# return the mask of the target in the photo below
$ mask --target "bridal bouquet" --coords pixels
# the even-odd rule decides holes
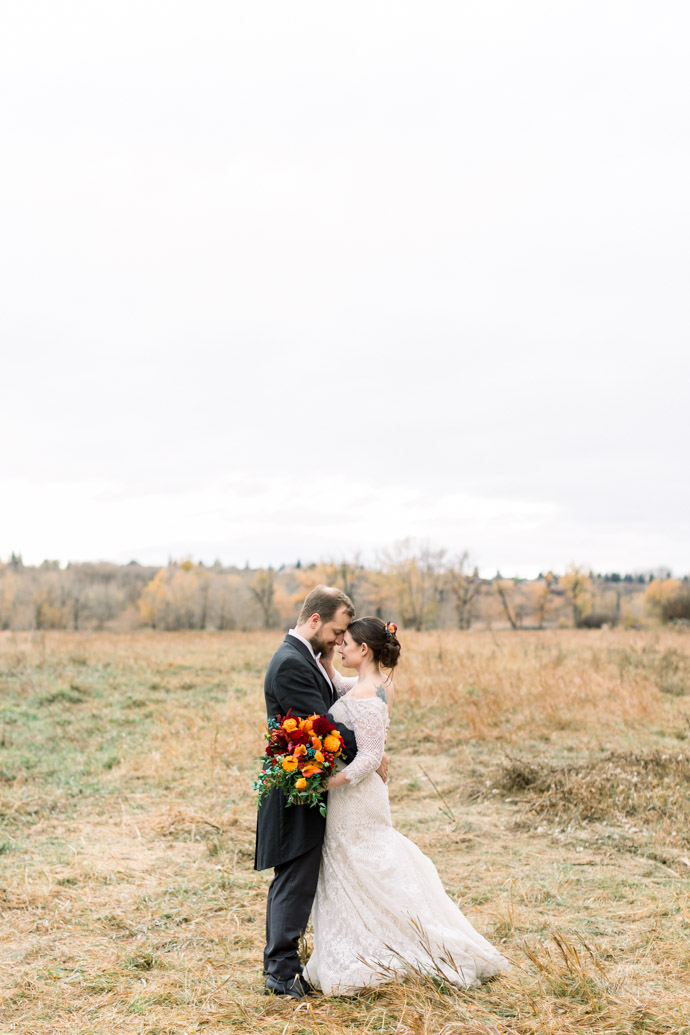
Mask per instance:
[[[334,725],[325,715],[314,714],[303,719],[293,716],[289,710],[286,716],[277,716],[268,720],[266,731],[267,744],[263,758],[263,770],[253,785],[258,794],[257,807],[270,790],[280,787],[287,799],[287,805],[304,804],[318,808],[322,815],[326,816],[326,807],[322,797],[329,778],[335,770],[335,760],[343,755],[343,738]]]

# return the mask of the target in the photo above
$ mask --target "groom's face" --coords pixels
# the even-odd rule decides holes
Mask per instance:
[[[342,643],[344,634],[350,622],[350,617],[346,609],[343,605],[329,622],[321,623],[312,636],[311,643],[315,653],[321,653],[326,654],[333,647]]]

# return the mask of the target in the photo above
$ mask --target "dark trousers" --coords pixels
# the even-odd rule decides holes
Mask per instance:
[[[302,970],[298,954],[299,939],[307,925],[317,886],[322,847],[319,843],[305,853],[275,868],[274,877],[269,887],[266,914],[266,946],[264,952],[264,971],[282,982],[290,980]]]

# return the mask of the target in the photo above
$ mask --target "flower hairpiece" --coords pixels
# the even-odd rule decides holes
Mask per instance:
[[[388,621],[385,625],[385,630],[388,638],[394,635],[397,631],[397,624]]]

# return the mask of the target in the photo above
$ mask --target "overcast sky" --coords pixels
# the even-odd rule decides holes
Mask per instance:
[[[601,571],[667,567],[690,573],[690,313],[690,7],[625,0],[457,0],[450,2],[154,0],[6,0],[0,3],[1,257],[0,558],[20,551],[26,561],[100,559],[165,563],[169,556],[256,565],[364,555],[409,535],[471,555],[484,573],[526,574],[577,562]]]

